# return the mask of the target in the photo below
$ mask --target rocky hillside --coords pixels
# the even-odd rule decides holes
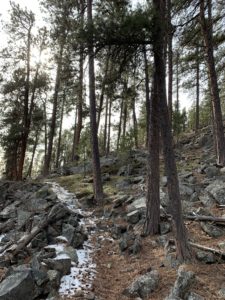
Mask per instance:
[[[54,174],[51,180],[66,188],[70,194],[55,184],[21,183],[2,182],[0,187],[1,191],[1,211],[0,216],[1,242],[0,246],[1,258],[0,266],[1,270],[0,299],[87,299],[91,300],[160,299],[186,299],[190,300],[213,299],[225,299],[224,266],[225,268],[225,168],[216,167],[211,128],[204,128],[197,137],[188,134],[178,142],[176,152],[184,217],[193,254],[193,260],[181,266],[176,257],[176,251],[168,205],[167,180],[162,167],[161,172],[161,235],[154,237],[142,237],[142,228],[145,221],[146,206],[145,201],[146,151],[132,151],[119,157],[113,156],[101,160],[106,199],[104,205],[98,207],[93,200],[92,187],[91,164],[87,163],[75,167],[71,165],[59,171],[64,175]]]

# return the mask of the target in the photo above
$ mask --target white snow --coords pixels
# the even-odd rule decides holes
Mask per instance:
[[[94,279],[96,271],[96,266],[93,262],[91,255],[93,253],[94,245],[89,241],[84,242],[83,249],[76,249],[78,257],[78,264],[73,266],[71,269],[71,273],[62,277],[59,292],[60,296],[74,295],[78,291],[83,290],[84,292],[89,290],[91,288],[93,279]],[[79,225],[85,228],[89,227],[93,228],[96,227],[96,218],[94,218],[90,212],[85,212],[80,209],[80,205],[77,199],[74,194],[70,193],[56,183],[49,183],[54,191],[57,195],[59,200],[65,204],[66,204],[69,209],[83,216],[83,219],[80,220]],[[57,257],[59,257],[64,248],[64,244],[59,242],[57,245],[51,245],[47,248],[55,248],[56,250]]]
[[[0,235],[0,242],[2,242],[2,240],[5,236],[5,234],[1,234],[3,235]]]

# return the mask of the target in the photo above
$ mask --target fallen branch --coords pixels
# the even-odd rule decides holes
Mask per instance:
[[[199,221],[206,221],[218,223],[225,223],[225,218],[212,216],[205,216],[197,215],[195,216],[184,216],[184,218],[188,220]]]
[[[6,261],[12,261],[13,257],[15,256],[30,243],[35,236],[46,227],[51,223],[60,219],[64,216],[65,216],[66,211],[66,207],[62,204],[58,204],[53,207],[49,213],[45,218],[41,220],[39,224],[33,228],[29,234],[27,234],[11,245],[6,249],[5,250],[3,254],[5,258]]]
[[[225,258],[225,253],[219,250],[212,248],[208,247],[198,244],[191,242],[188,243],[193,247],[197,248],[201,250],[211,252],[216,255],[220,256],[222,259],[222,257]]]

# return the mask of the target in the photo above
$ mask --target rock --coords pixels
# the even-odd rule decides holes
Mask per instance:
[[[152,271],[148,273],[144,275],[143,275],[138,278],[126,289],[123,292],[124,295],[130,297],[139,297],[142,299],[147,299],[150,295],[150,294],[156,290],[159,284],[159,275],[157,271]]]
[[[123,205],[123,203],[127,200],[128,196],[126,195],[117,195],[117,196],[113,201],[113,208],[117,208]]]
[[[224,182],[220,180],[216,180],[209,184],[205,190],[220,204],[224,205],[225,203],[225,182]]]
[[[133,167],[130,163],[129,165],[123,166],[120,168],[117,174],[119,176],[128,176],[132,175],[133,169]]]
[[[60,254],[64,253],[68,255],[73,262],[78,263],[78,256],[76,250],[75,248],[74,250],[74,248],[70,246],[66,246],[66,248],[65,246],[63,252],[59,252],[59,254]]]
[[[187,297],[186,299],[189,300],[204,300],[206,299],[201,296],[193,292],[190,292]]]
[[[195,279],[195,276],[193,272],[184,270],[183,266],[180,266],[178,270],[178,275],[173,288],[172,289],[170,295],[165,299],[168,300],[177,299],[181,298],[181,299],[185,298],[185,295],[188,291],[193,283]]]
[[[217,226],[207,222],[200,222],[200,225],[204,232],[205,232],[210,236],[216,238],[220,237],[225,234],[225,231],[221,229]]]
[[[225,299],[225,288],[221,288],[218,293],[219,296],[223,299]]]
[[[134,201],[133,202],[132,204],[128,205],[127,210],[129,212],[131,212],[137,210],[146,209],[146,198],[144,197],[140,197],[142,198],[139,198]]]
[[[207,193],[208,194],[201,195],[199,198],[200,202],[206,207],[212,207],[215,203],[215,201],[212,197],[212,196]]]
[[[107,182],[111,180],[109,179],[111,179],[109,174],[108,173],[104,173],[103,175],[102,173],[102,182]]]
[[[215,166],[210,166],[208,167],[204,170],[206,174],[206,175],[208,178],[212,178],[218,176],[219,174],[219,169]]]
[[[88,300],[95,300],[96,298],[95,299],[95,294],[91,292],[90,292],[86,295],[85,299]]]
[[[0,283],[0,300],[30,300],[34,299],[38,296],[33,277],[32,276],[31,271],[27,270],[26,271],[16,272],[9,276],[4,280]]]
[[[145,177],[143,176],[138,176],[134,177],[130,179],[132,184],[138,184],[139,183],[140,184],[145,182]]]
[[[207,264],[210,264],[215,263],[216,259],[215,261],[215,255],[214,257],[213,253],[204,251],[199,251],[196,253],[196,257],[198,260]]]
[[[194,192],[190,197],[190,202],[195,202],[199,201],[199,197],[197,192]]]
[[[60,281],[61,277],[60,272],[56,270],[49,270],[48,269],[47,274],[49,280],[49,284],[51,288],[51,289],[55,289],[55,290],[59,288],[60,285]]]
[[[32,213],[21,209],[19,207],[17,210],[17,219],[18,225],[20,228],[25,225],[32,215]]]
[[[218,245],[221,250],[224,251],[225,251],[225,242],[220,242]]]
[[[127,214],[127,222],[132,223],[130,224],[134,224],[138,223],[139,219],[140,221],[140,214],[138,210],[134,210],[136,211],[133,211]]]
[[[170,232],[171,230],[171,224],[167,222],[161,222],[160,225],[160,234],[163,235],[164,235]]]
[[[43,261],[49,268],[49,269],[58,271],[63,275],[71,274],[70,273],[71,264],[71,260],[69,256],[65,253],[62,253],[58,255],[57,254],[56,258],[52,259],[44,259]]]
[[[17,214],[16,213],[16,208],[20,203],[20,201],[15,201],[15,202],[5,207],[0,213],[0,218],[5,219],[10,219],[15,218]]]
[[[50,205],[51,207],[51,202],[48,202],[46,199],[42,198],[36,198],[32,197],[33,198],[29,199],[29,202],[27,202],[26,208],[29,212],[36,213],[45,211]]]
[[[137,255],[139,252],[140,254],[140,252],[142,248],[141,238],[139,236],[135,238],[133,245],[129,247],[129,253],[135,255]]]
[[[190,195],[191,197],[194,192],[194,190],[188,186],[184,184],[182,184],[180,183],[179,185],[181,197],[188,199],[190,199]]]

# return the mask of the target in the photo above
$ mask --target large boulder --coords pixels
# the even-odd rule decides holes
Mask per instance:
[[[132,298],[139,297],[142,299],[147,299],[150,295],[150,294],[156,290],[159,284],[159,275],[157,271],[152,271],[148,273],[137,278],[128,288],[123,291],[123,294],[127,296]]]
[[[224,182],[220,180],[216,180],[209,184],[205,190],[220,204],[224,205],[225,203],[225,182]]]
[[[37,297],[37,293],[35,284],[34,279],[30,270],[25,270],[23,271],[14,273],[1,282],[0,287],[0,300],[31,300],[36,298]]]
[[[178,275],[174,285],[169,296],[165,299],[167,300],[178,299],[184,299],[186,295],[189,291],[191,286],[195,280],[195,275],[193,272],[184,270],[183,266],[180,266],[178,270]]]

